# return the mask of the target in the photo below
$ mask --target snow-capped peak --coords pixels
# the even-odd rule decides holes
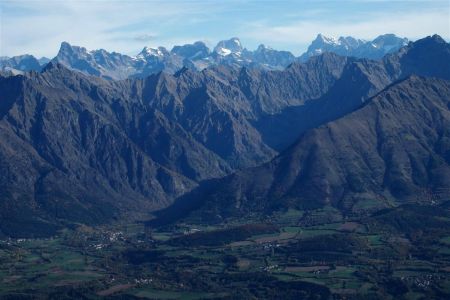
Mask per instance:
[[[376,48],[381,48],[389,52],[391,49],[405,46],[409,43],[407,38],[400,38],[393,34],[385,34],[379,36],[372,41],[372,46]]]
[[[145,46],[141,53],[142,54],[145,56],[157,56],[159,57],[164,56],[164,52],[162,51],[161,47],[155,48]]]
[[[341,41],[333,37],[327,37],[320,33],[319,33],[316,38],[316,41],[319,41],[326,44],[337,45],[339,45]]]
[[[141,60],[145,61],[149,58],[155,58],[160,59],[164,57],[168,54],[168,52],[164,47],[160,47],[156,48],[146,46],[143,49],[136,57],[133,57],[134,60]]]
[[[241,53],[243,49],[242,45],[239,39],[235,37],[228,40],[224,40],[219,42],[213,51],[222,56],[227,56],[233,53],[234,54],[239,56]]]
[[[231,50],[226,48],[220,47],[219,47],[215,49],[215,52],[220,55],[223,56],[227,56],[231,54],[232,52]]]
[[[367,41],[362,39],[358,39],[350,36],[342,36],[338,39],[318,34],[315,40],[310,45],[305,53],[301,56],[300,60],[306,61],[311,56],[319,55],[325,52],[332,52],[340,55],[347,56],[362,57],[374,59],[379,59],[386,54],[394,51],[402,47],[408,43],[407,39],[398,37],[393,34],[386,34],[378,37],[372,41]]]

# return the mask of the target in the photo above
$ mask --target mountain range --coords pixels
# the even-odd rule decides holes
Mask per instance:
[[[204,222],[217,222],[232,217],[243,217],[250,214],[262,214],[282,208],[311,209],[331,204],[347,214],[369,212],[407,201],[417,200],[417,196],[424,190],[450,190],[450,146],[449,142],[450,110],[450,46],[437,35],[417,41],[397,53],[386,56],[381,62],[366,60],[351,61],[347,63],[340,77],[323,97],[304,107],[288,114],[291,118],[286,121],[293,128],[303,128],[297,132],[300,138],[271,161],[258,167],[239,171],[227,177],[205,182],[198,188],[177,200],[174,205],[158,213],[159,218],[152,224],[159,224],[185,217],[191,212]],[[314,122],[311,130],[304,130],[308,119]]]
[[[290,208],[306,210],[319,208],[329,205],[336,207],[346,215],[364,215],[397,205],[420,200],[419,196],[429,189],[433,191],[450,189],[450,113],[450,81],[411,76],[391,85],[369,100],[367,104],[349,115],[306,132],[297,142],[271,161],[258,167],[241,171],[222,179],[206,182],[200,187],[178,200],[174,205],[158,213],[158,218],[149,223],[155,225],[171,222],[188,216],[204,224],[222,222],[228,219],[270,214],[275,211],[285,210]]]
[[[63,43],[59,55],[39,70],[12,76],[8,74],[0,76],[0,233],[9,236],[46,236],[67,225],[75,223],[96,224],[124,218],[146,219],[152,211],[161,209],[156,220],[160,223],[172,222],[191,213],[211,222],[249,213],[263,214],[282,207],[311,207],[331,204],[347,213],[382,208],[395,203],[410,200],[418,190],[447,188],[449,181],[449,115],[450,45],[437,35],[410,43],[378,60],[343,56],[327,51],[303,61],[296,59],[280,71],[237,62],[249,56],[237,38],[220,42],[212,52],[203,44],[179,46],[171,50],[146,48],[134,58],[100,50],[92,52]],[[115,81],[119,65],[141,63],[147,75],[121,73],[125,80]],[[154,59],[172,72],[157,72],[144,62]],[[177,64],[179,59],[183,62],[188,56],[191,63],[206,64],[206,68]],[[268,62],[271,50],[261,46],[258,53]]]
[[[299,57],[300,60],[304,61],[313,56],[321,54],[325,52],[332,52],[344,56],[350,56],[359,58],[380,59],[387,54],[395,52],[402,47],[406,46],[409,42],[407,38],[400,38],[393,34],[387,34],[381,35],[371,41],[368,41],[348,36],[349,37],[339,37],[339,39],[327,37],[319,33],[318,35],[308,48],[306,52]]]
[[[109,52],[103,49],[88,51],[85,47],[73,46],[66,42],[62,43],[57,56],[52,60],[64,65],[69,68],[91,75],[98,76],[108,79],[144,78],[149,75],[163,71],[173,74],[185,67],[195,70],[201,70],[216,65],[227,65],[272,70],[281,70],[296,61],[304,62],[311,57],[327,52],[331,52],[343,56],[350,56],[360,58],[380,59],[386,54],[394,52],[408,43],[407,38],[400,38],[392,34],[381,35],[372,41],[366,41],[349,37],[329,38],[319,34],[304,54],[298,57],[287,51],[279,51],[261,44],[256,50],[250,51],[243,47],[239,39],[235,37],[228,40],[221,41],[211,50],[201,41],[180,46],[175,46],[170,51],[163,47],[152,48],[147,46],[138,54],[133,57],[114,52]],[[0,69],[9,70],[16,73],[31,70],[40,71],[49,60],[45,58],[38,60],[30,55],[24,55],[11,58],[4,57],[0,62]]]
[[[40,71],[43,67],[46,64],[51,60],[45,57],[38,59],[37,60],[34,56],[27,54],[23,55],[17,56],[11,58],[7,57],[0,57],[0,69],[3,71],[9,71],[16,74],[19,74],[25,71],[29,71],[33,70],[36,71]]]

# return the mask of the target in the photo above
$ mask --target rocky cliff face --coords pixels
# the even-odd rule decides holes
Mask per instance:
[[[403,48],[399,52],[388,55],[381,61],[362,59],[346,58],[344,66],[335,68],[340,72],[337,79],[329,89],[324,89],[326,93],[314,101],[310,101],[302,105],[289,106],[283,109],[280,113],[264,116],[256,122],[265,141],[273,148],[281,151],[306,130],[340,117],[360,107],[368,98],[373,96],[394,81],[404,78],[413,74],[429,77],[437,77],[450,80],[450,45],[438,36],[433,36],[422,39]],[[331,53],[320,56],[321,57],[335,57]],[[328,66],[337,64],[328,62]],[[316,66],[321,69],[324,67]]]
[[[147,212],[168,206],[177,198],[195,188],[200,182],[222,177],[234,171],[259,165],[270,160],[283,151],[309,130],[352,113],[393,82],[413,74],[449,78],[449,46],[438,37],[430,37],[412,44],[382,61],[348,58],[329,53],[312,58],[306,63],[295,63],[282,71],[270,71],[246,67],[218,65],[199,72],[185,67],[173,75],[162,72],[140,79],[110,81],[73,71],[55,62],[49,63],[40,73],[28,72],[21,76],[0,77],[0,163],[2,170],[0,177],[0,204],[2,208],[1,231],[7,234],[38,234],[52,231],[65,222],[97,223],[128,215],[143,217],[139,212]],[[334,205],[341,205],[335,191],[331,188],[329,197]],[[255,188],[263,190],[273,185],[255,181]],[[388,190],[395,200],[400,195]],[[289,161],[285,159],[285,168],[291,168]],[[276,186],[282,187],[285,183],[277,180]],[[270,197],[263,201],[283,198]],[[243,204],[245,199],[236,196]],[[310,193],[316,193],[312,186]]]
[[[314,207],[330,204],[342,209],[346,214],[384,207],[390,203],[414,200],[420,190],[449,189],[449,176],[448,148],[449,108],[449,71],[450,64],[449,45],[434,35],[412,44],[397,54],[387,57],[382,62],[348,59],[339,77],[324,95],[313,101],[308,101],[302,106],[286,108],[280,115],[271,116],[270,122],[299,133],[301,138],[272,161],[260,167],[241,171],[222,179],[207,182],[189,194],[182,197],[170,208],[160,213],[160,221],[179,218],[178,212],[194,211],[210,221],[219,215],[223,217],[238,216],[252,212],[266,213],[281,207]],[[265,132],[274,141],[277,132]],[[430,77],[418,77],[414,74]],[[435,63],[438,56],[439,65]]]
[[[159,218],[154,224],[168,222],[184,217],[190,212],[206,222],[213,222],[231,217],[242,217],[248,214],[266,214],[278,209],[291,207],[305,209],[331,205],[341,209],[345,214],[362,213],[387,207],[395,203],[418,200],[417,196],[425,190],[446,190],[450,188],[450,81],[412,76],[393,84],[372,98],[361,108],[335,121],[305,132],[297,142],[270,162],[258,167],[241,171],[222,179],[207,182],[189,194],[182,197],[171,207],[159,213]]]
[[[336,78],[333,68],[321,70],[315,76],[330,78],[322,83],[314,76],[306,81],[305,74],[315,74],[312,66],[297,65],[284,72],[272,72],[226,67],[213,68],[200,72],[184,69],[174,75],[159,73],[141,80],[109,81],[72,71],[52,61],[39,73],[33,72],[18,76],[0,77],[0,132],[1,136],[0,159],[3,171],[0,180],[2,214],[1,231],[8,235],[37,235],[52,232],[66,222],[98,223],[128,215],[143,217],[137,212],[147,212],[169,205],[174,199],[195,187],[200,181],[224,176],[237,168],[253,166],[272,158],[277,152],[264,143],[259,132],[251,122],[259,116],[321,94]]]
[[[9,234],[32,235],[54,231],[61,222],[100,223],[131,211],[135,213],[142,209],[153,209],[167,205],[173,198],[184,193],[196,185],[194,181],[165,167],[154,160],[128,136],[118,121],[114,109],[114,92],[111,87],[94,84],[87,79],[55,65],[49,67],[41,74],[32,74],[27,77],[18,76],[1,79],[1,117],[0,126],[1,130],[0,163],[2,170],[0,178],[2,217],[0,223],[2,232]]]

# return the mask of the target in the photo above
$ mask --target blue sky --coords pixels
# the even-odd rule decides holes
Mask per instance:
[[[104,49],[132,55],[136,54],[145,46],[164,46],[170,49],[176,45],[202,40],[212,47],[220,40],[236,36],[240,38],[243,45],[249,49],[255,49],[261,42],[277,49],[289,50],[298,55],[305,51],[308,45],[318,33],[336,37],[349,35],[370,40],[383,33],[393,33],[413,40],[436,33],[450,40],[450,0],[420,1],[353,0],[303,1],[286,0],[270,1],[231,0],[227,1],[211,0],[149,0],[108,1],[101,0],[0,0],[0,56],[10,56],[28,53],[38,56],[55,56],[62,41],[92,49]]]

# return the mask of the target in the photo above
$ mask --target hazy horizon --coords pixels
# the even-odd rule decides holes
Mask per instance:
[[[175,45],[180,45],[200,40],[212,48],[220,40],[238,37],[246,48],[253,50],[261,43],[279,50],[287,50],[297,55],[303,53],[311,41],[320,33],[330,37],[349,36],[369,40],[386,33],[392,33],[413,40],[429,35],[438,34],[448,41],[450,36],[450,14],[448,1],[386,1],[382,0],[342,1],[336,7],[336,1],[226,1],[145,1],[106,1],[102,0],[90,1],[64,1],[0,0],[0,56],[14,56],[24,54],[31,54],[38,57],[45,56],[50,58],[56,55],[63,40],[73,45],[83,46],[90,50],[103,49],[135,56],[145,46],[163,46],[170,49]]]

